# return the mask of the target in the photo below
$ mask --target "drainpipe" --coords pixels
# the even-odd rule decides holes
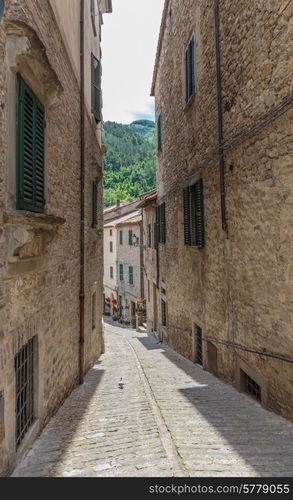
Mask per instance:
[[[80,0],[80,287],[79,296],[80,318],[79,350],[79,383],[82,384],[84,380],[84,302],[85,298],[84,289],[84,265],[85,261],[84,252],[84,240],[85,236],[84,225],[84,195],[85,173],[84,169],[85,163],[85,142],[84,119],[84,0]]]
[[[219,153],[219,162],[220,184],[221,213],[222,221],[222,229],[226,232],[228,238],[228,229],[226,213],[225,186],[225,171],[224,156],[223,143],[224,139],[223,128],[222,95],[221,61],[221,50],[220,29],[219,6],[219,0],[214,0],[214,12],[215,34],[216,67],[217,83],[217,98],[218,120],[218,131]]]
[[[142,298],[146,298],[144,296],[144,258],[143,239],[143,223],[144,219],[143,214],[143,209],[141,209],[142,221],[141,219],[140,226],[140,279],[140,284],[141,286],[140,295]]]

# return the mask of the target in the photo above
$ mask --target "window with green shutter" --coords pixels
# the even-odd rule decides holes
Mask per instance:
[[[102,121],[102,104],[101,81],[101,62],[92,54],[91,60],[92,62],[92,72],[91,70],[92,78],[92,111],[94,115],[95,119],[97,123]]]
[[[110,266],[110,278],[113,279],[113,268],[114,267]]]
[[[123,230],[120,230],[119,233],[119,244],[122,245],[123,245]]]
[[[196,182],[194,191],[195,201],[195,214],[196,240],[196,244],[199,248],[203,248],[205,244],[204,223],[204,218],[203,195],[203,181],[204,180],[200,179]]]
[[[160,151],[162,150],[162,115],[161,112],[158,116],[157,121],[157,150]]]
[[[190,39],[187,47],[185,51],[185,102],[187,103],[190,99],[195,93],[195,45],[194,34]]]
[[[94,180],[94,182],[92,182],[92,226],[94,229],[97,225],[97,184]]]
[[[44,191],[45,171],[45,114],[43,106],[18,73],[17,80],[17,183],[17,209],[26,210],[37,212],[43,212],[45,204]]]
[[[96,0],[91,0],[90,3],[91,11],[91,15],[94,16],[96,15]]]
[[[123,281],[124,279],[124,273],[123,264],[119,264],[119,277],[120,281]]]
[[[134,231],[130,230],[128,232],[128,243],[131,247],[133,244],[133,232]]]
[[[183,208],[184,228],[184,244],[187,245],[191,245],[191,240],[190,209],[190,190],[189,186],[183,189]]]
[[[194,185],[183,188],[183,212],[184,234],[184,244],[188,246],[196,246],[199,248],[203,248],[205,244],[204,231],[204,218],[203,195],[203,180],[199,179]]]
[[[129,284],[132,285],[134,284],[133,266],[129,266]]]

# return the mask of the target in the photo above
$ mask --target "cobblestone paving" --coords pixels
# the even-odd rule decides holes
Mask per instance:
[[[284,419],[263,409],[260,405],[177,354],[167,347],[157,344],[155,339],[118,326],[105,323],[106,352],[89,372],[83,385],[76,388],[58,412],[51,420],[28,454],[14,471],[13,476],[104,476],[153,476],[293,476],[293,425]],[[121,375],[126,382],[123,391],[117,387]]]

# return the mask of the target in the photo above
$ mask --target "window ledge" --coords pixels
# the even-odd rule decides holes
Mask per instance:
[[[57,232],[58,227],[66,222],[65,218],[52,215],[29,212],[30,211],[5,211],[3,215],[4,223],[6,225],[7,243],[7,257],[6,268],[8,277],[23,273],[39,270],[46,265],[46,251],[48,246],[55,236]]]
[[[58,217],[52,214],[36,213],[24,210],[18,211],[5,211],[3,215],[3,219],[5,224],[12,225],[24,225],[32,227],[36,227],[44,229],[53,229],[57,226],[64,224],[67,220],[63,217]]]

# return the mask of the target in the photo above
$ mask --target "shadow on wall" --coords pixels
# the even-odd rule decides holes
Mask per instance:
[[[181,374],[173,376],[178,392],[197,409],[192,419],[192,423],[186,422],[186,426],[190,428],[188,443],[184,442],[184,447],[190,447],[190,452],[195,445],[195,457],[199,453],[198,445],[202,444],[205,448],[205,441],[212,448],[211,440],[217,440],[219,435],[235,453],[254,469],[259,476],[293,476],[292,464],[293,460],[293,425],[285,419],[266,410],[247,395],[239,392],[235,389],[180,355],[164,344],[158,344],[153,336],[136,338],[147,350],[159,350],[163,356],[173,363],[176,367],[194,380],[197,386],[180,388]],[[225,452],[225,445],[223,444],[223,456],[215,455],[215,464],[219,458],[219,465],[226,461],[225,470],[229,467],[229,456]],[[162,392],[167,383],[167,374],[162,373]],[[183,376],[183,387],[187,381]],[[180,454],[180,446],[177,444]],[[169,424],[172,425],[172,418]]]
[[[31,458],[27,455],[23,460],[26,469],[30,467],[30,461],[32,465],[33,476],[38,477],[58,477],[58,463],[62,461],[62,457],[66,454],[68,446],[77,431],[80,421],[82,421],[89,405],[104,374],[104,370],[97,368],[101,361],[97,361],[93,367],[88,371],[83,385],[76,388],[72,392],[61,407],[52,418],[54,419],[54,424],[51,429],[50,421],[41,434],[41,439],[34,442],[34,452]],[[38,454],[40,457],[40,468],[36,467]],[[77,399],[75,396],[77,390],[79,394]],[[18,477],[13,472],[12,477]],[[46,461],[43,460],[45,455]],[[68,417],[72,414],[72,418]]]

